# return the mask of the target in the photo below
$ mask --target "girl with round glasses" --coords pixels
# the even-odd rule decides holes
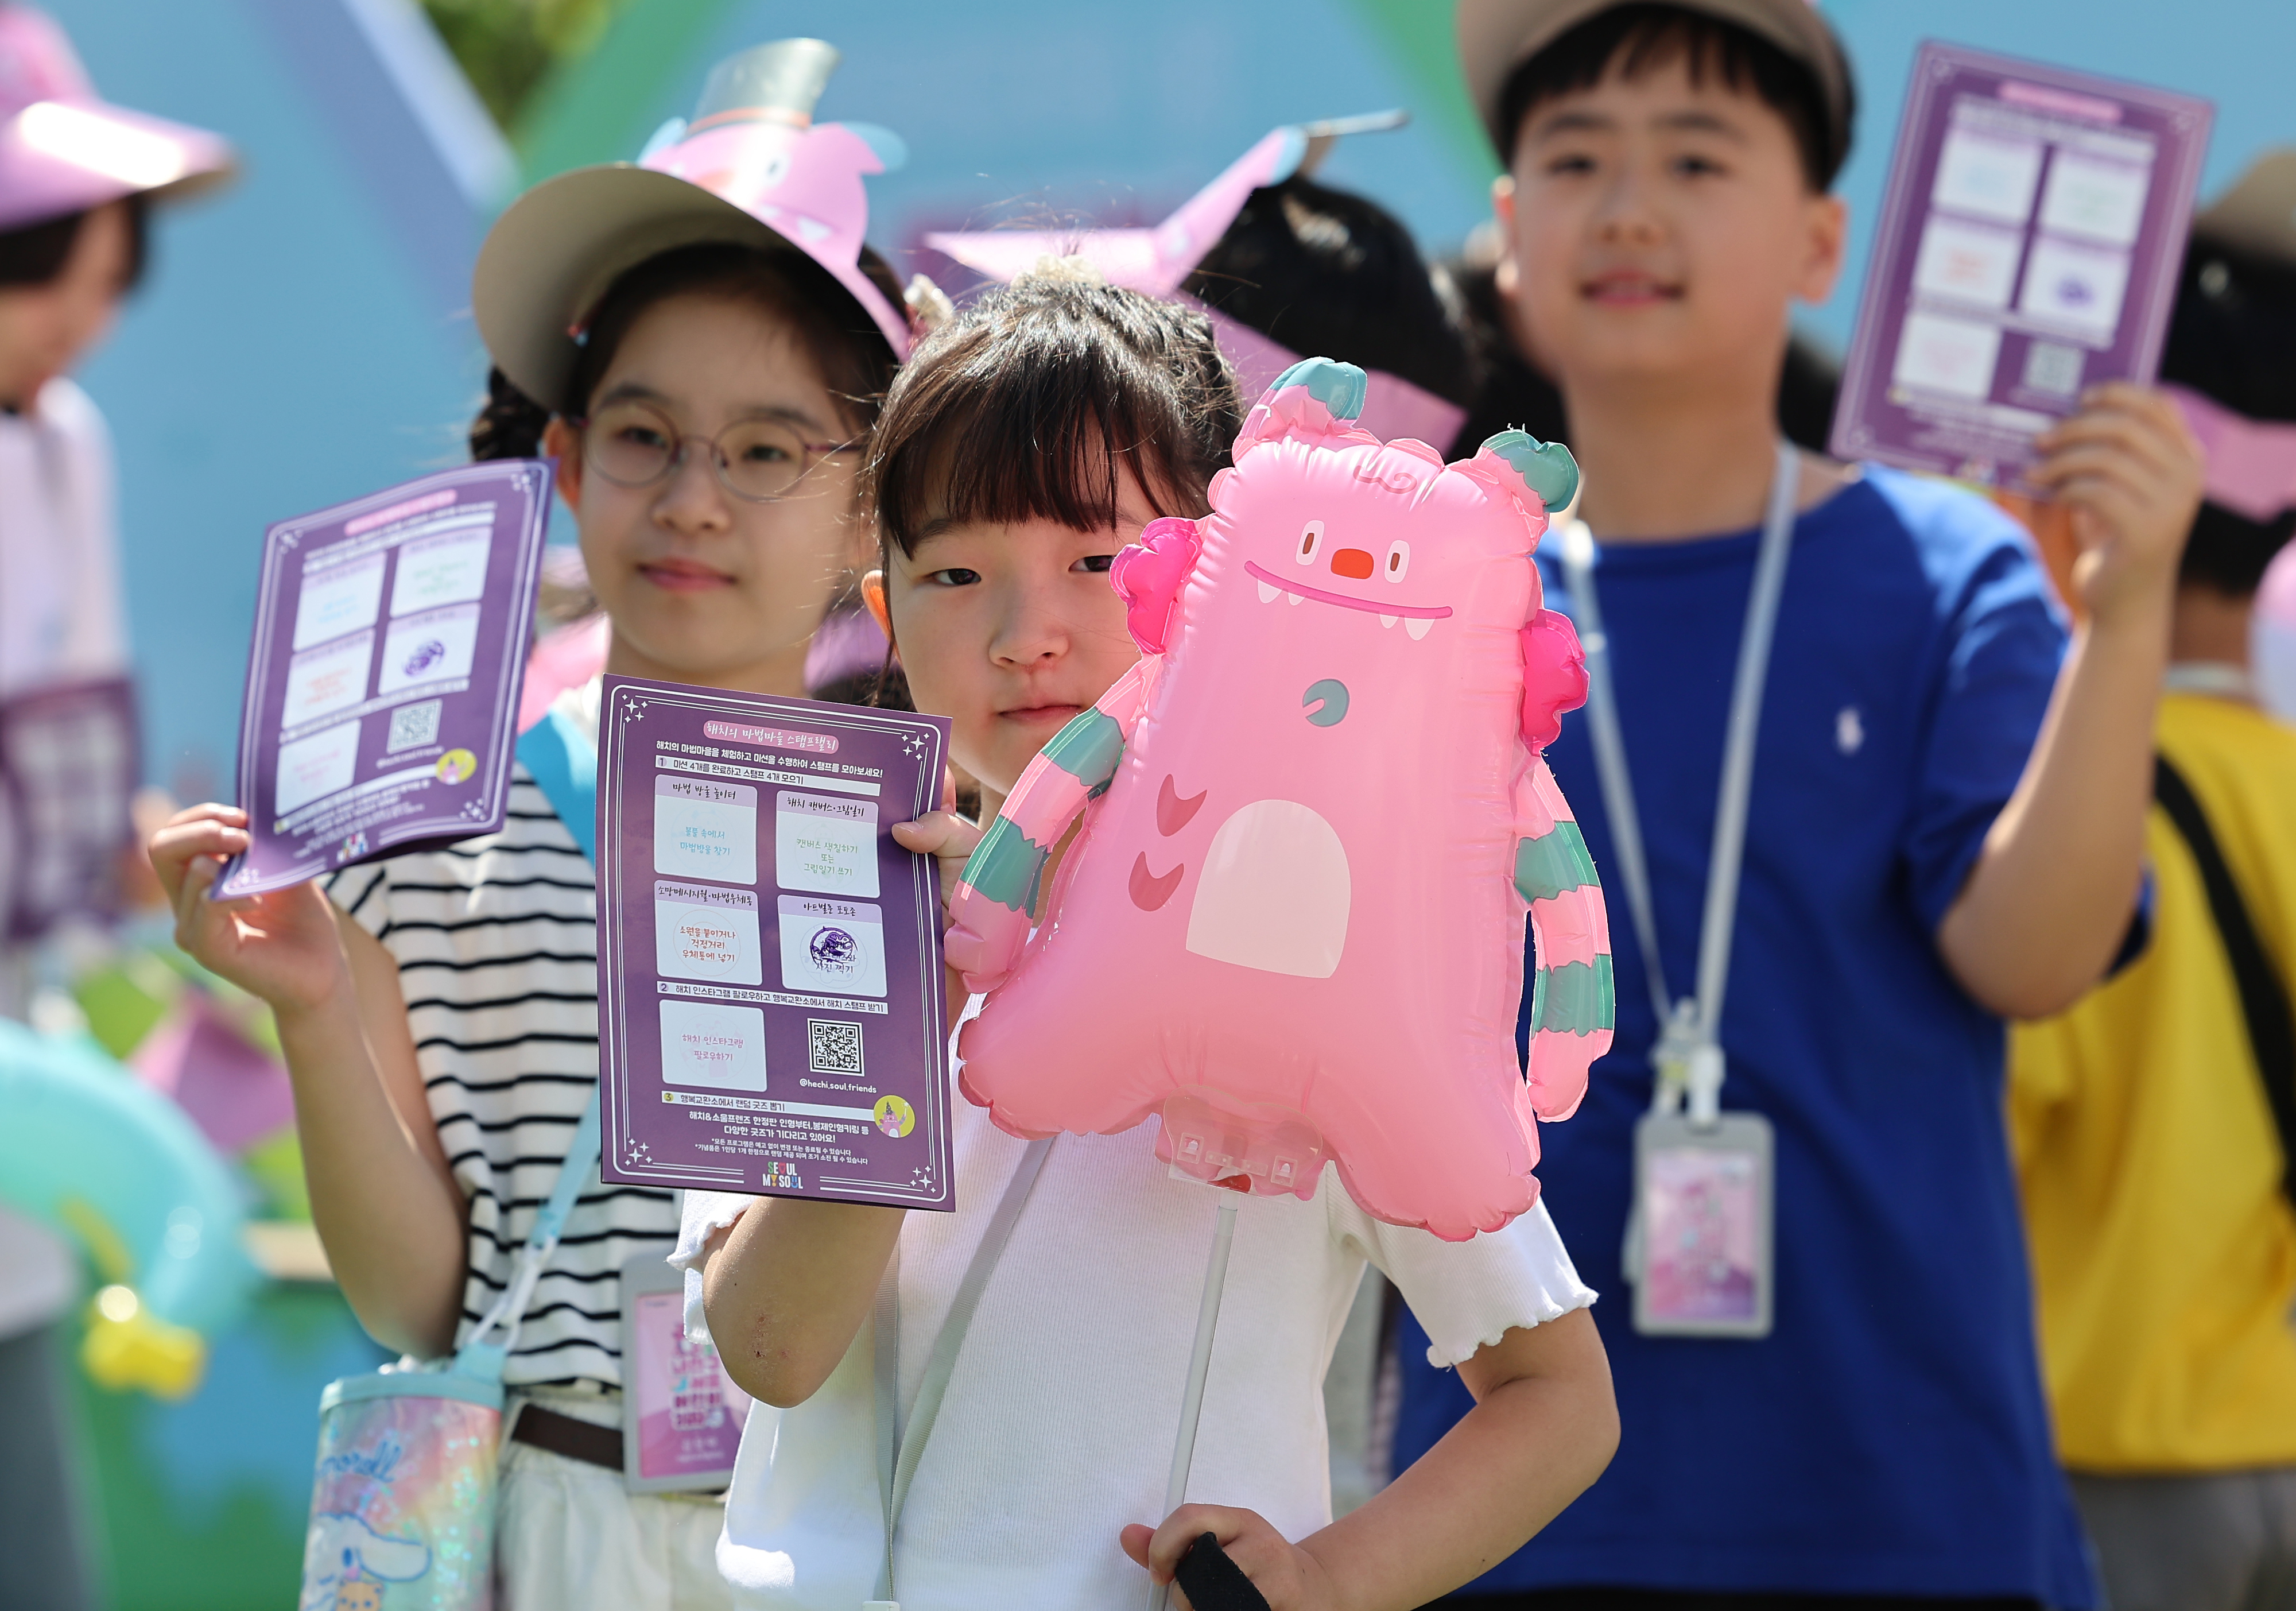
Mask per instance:
[[[475,457],[550,454],[610,635],[606,671],[660,680],[802,697],[807,652],[831,600],[874,545],[855,504],[858,450],[911,336],[900,288],[865,245],[863,177],[885,161],[861,133],[809,118],[837,53],[819,41],[793,39],[735,55],[713,72],[693,125],[666,127],[640,162],[577,170],[538,185],[505,211],[481,248],[473,311],[496,367],[471,439]],[[203,900],[217,861],[246,844],[242,813],[216,805],[186,811],[153,840],[152,859],[176,900],[182,943],[206,964],[273,1002],[290,1062],[316,1220],[340,1283],[370,1332],[388,1347],[433,1359],[459,1345],[504,1289],[595,1086],[597,1064],[595,883],[577,836],[521,766],[503,834],[343,871],[326,881],[225,907]],[[679,1221],[671,1192],[601,1184],[591,1175],[529,1303],[504,1369],[515,1414],[501,1467],[495,1566],[504,1611],[718,1607],[730,1603],[714,1559],[723,1504],[707,1493],[629,1494],[624,1490],[620,1270],[671,1252]],[[595,743],[596,679],[561,695],[553,717]]]

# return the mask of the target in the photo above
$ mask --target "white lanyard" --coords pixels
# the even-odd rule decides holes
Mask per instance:
[[[1702,926],[1695,998],[1671,998],[1658,944],[1648,868],[1610,670],[1610,656],[1593,570],[1593,537],[1583,522],[1573,521],[1562,531],[1562,562],[1576,612],[1589,678],[1587,711],[1603,801],[1661,1036],[1652,1056],[1657,1076],[1652,1109],[1673,1113],[1686,1100],[1692,1123],[1707,1128],[1717,1121],[1725,1066],[1718,1032],[1727,978],[1756,739],[1777,612],[1793,529],[1800,464],[1792,445],[1781,440],[1742,632],[1728,720]]]
[[[894,1544],[898,1521],[973,1313],[1039,1174],[1053,1140],[1047,1138],[1029,1142],[959,1285],[928,1362],[906,1426],[899,1422],[898,1399],[898,1248],[880,1286],[874,1318],[874,1370],[880,1492],[884,1524],[884,1546],[875,1597],[864,1606],[897,1607],[893,1572]]]

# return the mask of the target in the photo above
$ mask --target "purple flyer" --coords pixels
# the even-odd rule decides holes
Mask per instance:
[[[2152,380],[2171,308],[2213,109],[2202,99],[1930,42],[1917,57],[1830,440],[1833,454],[2022,489],[2035,436],[2075,409],[2083,389],[2108,380]]]
[[[108,918],[118,913],[119,859],[135,837],[130,804],[141,772],[134,687],[123,678],[37,687],[0,703],[0,940],[38,938],[70,916]]]
[[[551,468],[542,460],[506,460],[459,467],[271,527],[266,533],[241,738],[238,800],[250,818],[251,848],[224,870],[216,892],[223,899],[285,887],[340,867],[498,831],[504,819],[517,709],[546,526]]]
[[[889,829],[939,806],[948,723],[940,718],[608,677],[602,693],[598,845],[603,1173],[609,1181],[953,1210],[940,898],[934,860],[900,849]]]

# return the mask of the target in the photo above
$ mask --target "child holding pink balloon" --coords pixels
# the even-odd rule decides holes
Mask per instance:
[[[1191,1540],[1210,1532],[1276,1611],[1340,1604],[1411,1607],[1460,1583],[1538,1530],[1599,1474],[1617,1438],[1607,1375],[1581,1285],[1541,1204],[1499,1229],[1458,1243],[1372,1220],[1341,1188],[1252,1204],[1236,1239],[1191,1489],[1211,1499],[1165,1515],[1161,1499],[1191,1343],[1211,1195],[1157,1162],[1156,1127],[1056,1138],[1025,1195],[1006,1192],[1033,1149],[968,1102],[955,1101],[958,1212],[946,1216],[796,1199],[689,1195],[679,1256],[732,1375],[783,1414],[751,1419],[728,1502],[719,1561],[744,1605],[844,1611],[865,1600],[943,1607],[1126,1604],[1166,1580]],[[867,596],[894,642],[919,708],[953,719],[952,756],[980,781],[992,815],[1042,748],[1131,670],[1139,653],[1107,573],[1116,553],[1160,516],[1201,517],[1242,419],[1203,316],[1104,284],[1078,265],[1049,265],[980,300],[922,344],[888,399],[868,467],[882,552]],[[1363,1508],[1332,1522],[1318,1385],[1366,1261],[1396,1280],[1480,1401],[1456,1434]],[[894,830],[912,850],[941,855],[947,882],[980,836],[972,822],[939,812]],[[983,1285],[974,1252],[998,1236],[1004,1247]],[[939,1334],[969,1310],[952,1367]]]

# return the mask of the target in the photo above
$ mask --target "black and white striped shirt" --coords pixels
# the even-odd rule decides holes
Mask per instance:
[[[429,1104],[455,1179],[470,1203],[469,1267],[457,1344],[509,1283],[516,1254],[548,1194],[598,1075],[595,899],[594,869],[523,766],[514,769],[506,826],[501,834],[340,871],[327,884],[332,899],[379,940],[397,960]],[[514,1386],[588,1381],[620,1386],[619,1269],[640,1253],[665,1259],[675,1245],[679,1219],[674,1193],[611,1185],[593,1188],[578,1200],[506,1365],[505,1381]]]

